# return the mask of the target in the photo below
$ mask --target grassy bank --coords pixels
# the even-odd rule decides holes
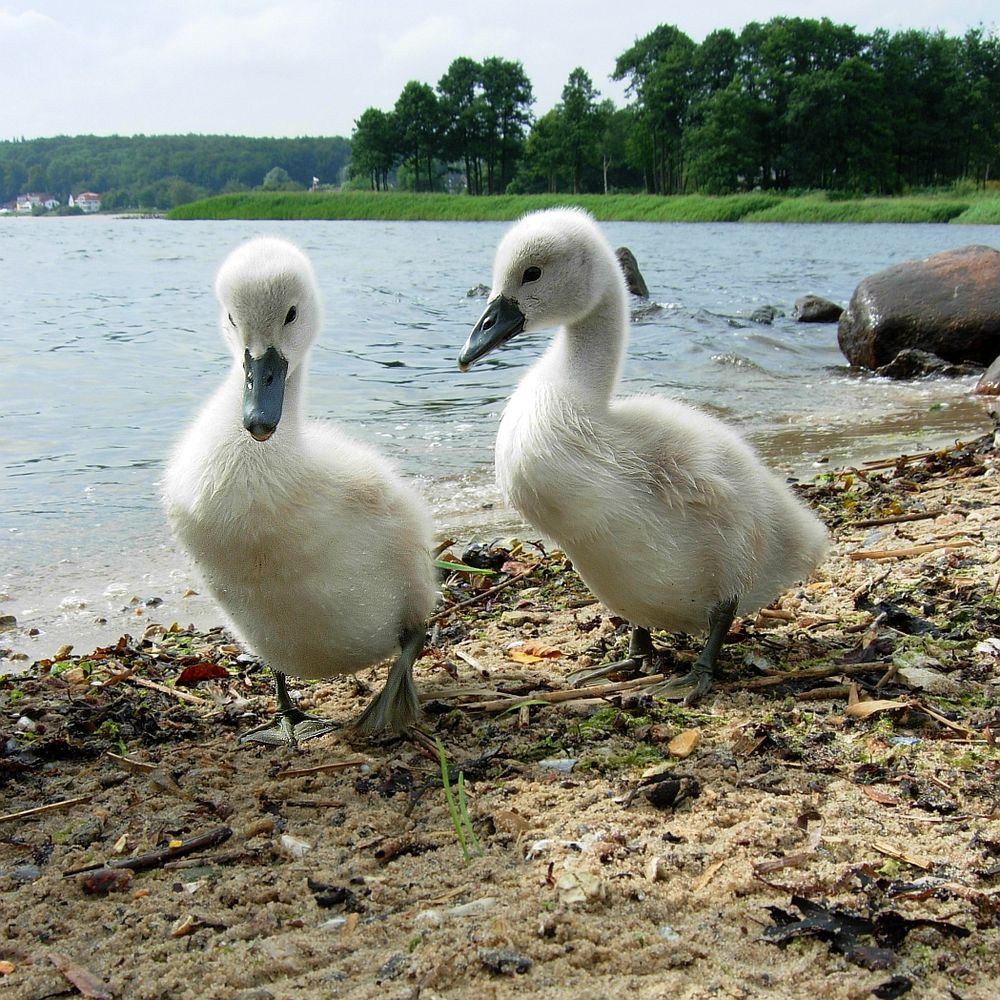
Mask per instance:
[[[689,195],[665,197],[650,195],[539,195],[480,197],[440,194],[355,192],[333,193],[285,192],[249,192],[216,196],[177,207],[167,215],[172,220],[273,219],[491,221],[507,221],[533,210],[568,204],[584,207],[601,221],[843,223],[941,223],[1000,224],[1000,197],[996,193],[960,195],[951,193],[903,196],[892,198],[832,198],[823,193],[796,195],[750,193],[725,196]]]

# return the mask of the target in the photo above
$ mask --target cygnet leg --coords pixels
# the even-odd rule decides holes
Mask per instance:
[[[649,630],[641,627],[633,627],[630,637],[628,658],[602,665],[591,670],[571,675],[570,680],[573,687],[584,686],[595,680],[607,677],[609,674],[628,669],[636,669],[645,672],[652,672],[652,665],[655,654],[654,648]]]
[[[657,688],[658,693],[665,693],[669,696],[674,696],[684,693],[683,704],[687,706],[696,703],[711,689],[716,672],[717,660],[726,636],[735,616],[738,599],[734,597],[716,604],[709,613],[709,635],[705,646],[687,675],[664,683]]]
[[[242,734],[239,738],[240,743],[251,741],[272,745],[285,745],[293,749],[301,742],[326,734],[338,728],[337,724],[331,721],[308,715],[296,707],[289,697],[284,674],[272,669],[276,693],[277,711],[272,721]]]
[[[397,732],[404,730],[415,721],[419,713],[419,703],[412,675],[412,668],[422,649],[426,638],[425,628],[421,625],[403,630],[400,636],[401,652],[390,670],[385,686],[367,707],[354,726],[363,733],[372,734],[386,730]]]

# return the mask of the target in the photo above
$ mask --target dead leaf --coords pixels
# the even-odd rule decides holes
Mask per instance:
[[[891,795],[880,791],[869,786],[862,786],[861,789],[864,795],[877,803],[889,806],[894,806],[898,805],[898,799]]]
[[[903,710],[911,707],[910,702],[906,701],[873,699],[868,701],[858,701],[848,705],[845,714],[851,719],[865,719],[879,712]]]
[[[91,972],[65,954],[50,950],[48,957],[61,974],[85,997],[89,1000],[114,1000],[114,993],[104,982]]]
[[[229,676],[228,672],[222,664],[207,662],[200,662],[185,667],[177,678],[176,684],[182,686],[193,686],[202,681],[212,679],[224,678]]]
[[[884,841],[876,841],[871,844],[873,849],[885,855],[924,870],[929,870],[934,867],[933,862],[929,859],[923,856],[910,853]]]
[[[526,642],[509,650],[509,658],[516,662],[527,664],[541,662],[547,659],[560,658],[563,654],[561,650],[540,642]]]

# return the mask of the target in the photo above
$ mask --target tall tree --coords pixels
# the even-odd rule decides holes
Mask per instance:
[[[530,106],[534,101],[531,84],[520,62],[509,61],[498,57],[487,57],[481,65],[482,115],[484,131],[488,194],[503,193],[512,177],[524,142],[526,128],[531,122]]]
[[[633,147],[645,160],[637,165],[645,172],[648,190],[660,193],[671,193],[681,190],[683,185],[683,136],[692,97],[695,43],[674,25],[660,25],[637,42],[618,58],[613,75],[616,80],[628,79],[626,92],[635,97],[637,126],[645,133]]]
[[[357,177],[368,177],[373,190],[387,190],[389,181],[389,174],[395,165],[399,146],[397,125],[394,115],[370,106],[355,122],[355,129],[352,136],[351,175]]]
[[[438,83],[438,90],[442,127],[441,152],[446,160],[463,162],[466,181],[466,190],[472,194],[482,194],[481,156],[483,143],[483,104],[479,89],[481,74],[481,65],[468,57],[459,57],[453,61]]]
[[[601,110],[597,101],[601,93],[594,87],[590,77],[580,66],[572,71],[562,92],[562,101],[559,107],[559,127],[561,134],[562,158],[568,169],[572,180],[572,193],[580,193],[584,169],[596,161],[601,142],[603,121]]]
[[[410,80],[404,87],[396,102],[393,113],[398,125],[398,135],[404,162],[412,160],[416,190],[420,190],[421,161],[426,166],[427,191],[433,189],[433,162],[438,152],[441,129],[441,115],[437,97],[434,91],[428,84]]]

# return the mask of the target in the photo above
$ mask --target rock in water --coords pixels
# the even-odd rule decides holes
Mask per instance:
[[[891,362],[902,349],[924,350],[950,362],[988,365],[1000,352],[1000,252],[986,246],[970,245],[894,266],[861,280],[839,322],[838,345],[853,366],[875,369]]]
[[[928,352],[920,350],[907,348],[898,352],[894,359],[887,364],[876,369],[877,374],[894,379],[912,379],[932,376],[957,377],[979,374],[982,366],[963,364],[951,364]]]
[[[984,373],[978,382],[974,390],[975,394],[986,395],[1000,395],[1000,357],[999,355]]]
[[[620,247],[614,252],[624,275],[629,292],[633,295],[643,298],[649,298],[648,286],[639,270],[636,258],[630,249],[626,247]]]
[[[812,294],[808,294],[798,298],[794,303],[792,315],[796,321],[806,323],[836,323],[844,312],[843,307],[822,297]]]

